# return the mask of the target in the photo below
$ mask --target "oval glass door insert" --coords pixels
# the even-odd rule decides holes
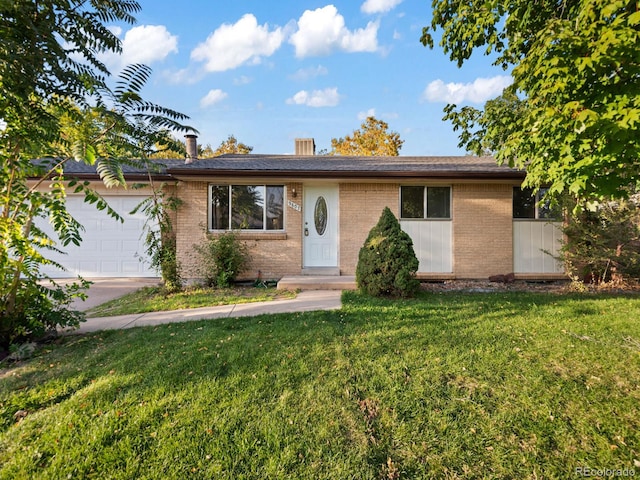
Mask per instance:
[[[320,237],[325,233],[327,225],[327,221],[328,213],[326,200],[321,196],[319,196],[316,202],[314,212],[314,220],[316,231]]]

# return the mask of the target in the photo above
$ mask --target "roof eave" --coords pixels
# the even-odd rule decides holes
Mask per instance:
[[[67,174],[63,177],[65,181],[79,180],[86,181],[102,181],[102,179],[97,173],[76,173],[74,174]],[[126,181],[148,182],[150,177],[146,174],[138,173],[125,173],[124,177]],[[152,174],[151,178],[155,181],[160,181],[169,182],[176,181],[176,178],[171,175],[165,174]],[[39,180],[41,177],[34,177],[30,180]]]
[[[525,171],[511,170],[501,172],[473,171],[432,171],[428,172],[412,171],[348,171],[340,170],[322,171],[276,170],[245,170],[181,169],[168,169],[169,174],[180,180],[201,180],[207,177],[226,178],[235,177],[302,178],[300,179],[315,178],[338,179],[338,178],[361,179],[416,178],[461,179],[506,179],[523,179],[526,175]]]

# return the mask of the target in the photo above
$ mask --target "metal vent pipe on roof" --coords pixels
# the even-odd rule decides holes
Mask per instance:
[[[197,160],[198,158],[197,139],[197,135],[193,134],[185,134],[186,156],[185,163],[189,164]]]

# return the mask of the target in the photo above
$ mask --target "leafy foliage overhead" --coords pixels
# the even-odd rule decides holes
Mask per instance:
[[[627,196],[640,180],[640,14],[638,1],[625,0],[584,0],[532,2],[528,0],[460,2],[451,0],[434,0],[431,26],[424,28],[421,40],[425,46],[434,47],[433,32],[442,29],[441,47],[460,67],[479,48],[486,54],[497,54],[496,64],[512,71],[514,81],[499,98],[487,102],[483,110],[447,105],[445,119],[452,121],[455,130],[460,130],[460,145],[475,153],[492,150],[499,161],[527,170],[526,186],[550,185],[550,195],[568,193],[585,201]]]
[[[361,124],[361,128],[343,138],[335,139],[331,139],[331,155],[358,156],[398,156],[404,142],[397,132],[389,131],[389,127],[387,123],[372,116],[370,116]]]
[[[46,256],[47,251],[57,250],[71,243],[79,245],[83,228],[67,211],[65,202],[68,191],[84,195],[85,201],[119,219],[119,215],[87,183],[78,182],[64,177],[64,163],[74,160],[94,165],[106,185],[123,185],[122,164],[132,158],[143,159],[154,144],[166,140],[167,132],[192,130],[181,123],[187,116],[144,100],[140,93],[152,70],[143,65],[133,65],[124,69],[112,86],[109,72],[99,58],[105,52],[121,52],[120,40],[105,26],[114,22],[133,23],[140,6],[135,0],[94,0],[88,1],[46,0],[0,0],[0,118],[5,126],[0,131],[0,348],[48,329],[77,325],[83,315],[70,311],[70,300],[80,295],[85,282],[63,287],[54,283],[48,286],[42,282],[41,266],[54,264]],[[51,238],[40,227],[47,220],[56,234]]]
[[[106,52],[121,52],[120,40],[105,26],[105,22],[121,22],[132,24],[136,19],[132,16],[140,10],[140,4],[131,0],[94,0],[90,2],[73,2],[57,0],[15,0],[3,1],[0,5],[0,76],[2,80],[2,98],[0,103],[5,121],[11,126],[15,118],[11,115],[13,111],[26,113],[26,109],[32,108],[37,96],[52,101],[72,101],[81,105],[94,87],[103,85],[109,73],[103,62],[99,58],[99,54]]]

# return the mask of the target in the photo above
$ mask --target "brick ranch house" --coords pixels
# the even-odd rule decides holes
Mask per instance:
[[[492,157],[362,157],[316,156],[313,139],[297,139],[295,155],[230,154],[210,159],[195,159],[195,138],[187,141],[190,154],[186,161],[163,161],[164,171],[156,176],[182,201],[175,218],[178,257],[184,279],[198,279],[198,260],[193,248],[210,236],[234,229],[249,248],[252,259],[249,268],[240,276],[244,279],[267,278],[302,275],[354,275],[360,248],[386,205],[397,216],[403,229],[411,236],[419,263],[418,277],[422,279],[485,279],[491,275],[513,273],[521,279],[549,279],[564,278],[563,266],[548,253],[558,252],[562,238],[558,223],[549,220],[549,211],[537,205],[529,193],[520,189],[525,172],[497,165]],[[156,276],[135,257],[141,250],[141,218],[127,218],[121,226],[105,219],[83,218],[86,209],[93,209],[70,197],[71,210],[86,227],[85,241],[79,250],[57,260],[66,265],[71,275],[96,276]],[[102,192],[120,213],[129,212],[145,191],[101,188]],[[95,170],[74,162],[67,168],[69,176],[96,181]],[[134,182],[142,172],[126,170],[125,177]],[[107,221],[106,232],[99,228]]]

